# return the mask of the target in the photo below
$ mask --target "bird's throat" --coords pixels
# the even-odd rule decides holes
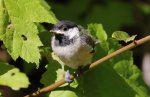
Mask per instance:
[[[65,46],[69,45],[74,42],[75,39],[74,38],[70,39],[69,40],[69,36],[67,36],[60,34],[55,34],[55,46]]]

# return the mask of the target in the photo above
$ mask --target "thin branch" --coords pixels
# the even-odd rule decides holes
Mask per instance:
[[[88,66],[88,69],[85,70],[84,73],[88,70],[90,70],[94,68],[104,62],[112,58],[113,57],[114,57],[128,50],[137,46],[146,42],[150,41],[150,35],[148,36],[147,36],[139,40],[135,41],[124,47],[106,56],[100,59]],[[50,85],[39,90],[29,95],[23,96],[26,97],[34,97],[38,96],[42,93],[47,92],[53,90],[62,85],[65,83],[66,83],[64,77],[63,79]],[[74,75],[70,75],[70,79],[72,80],[77,76]]]

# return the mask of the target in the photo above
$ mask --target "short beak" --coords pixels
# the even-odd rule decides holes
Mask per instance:
[[[51,30],[49,31],[55,34],[63,34],[61,35],[65,34],[61,31],[59,30],[52,30],[54,29]]]
[[[52,33],[53,33],[57,32],[56,31],[52,29],[53,30],[48,31]]]

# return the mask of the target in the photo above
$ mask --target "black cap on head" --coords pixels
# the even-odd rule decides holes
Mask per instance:
[[[74,23],[70,21],[66,20],[62,21],[61,21],[54,25],[53,30],[64,30],[64,31],[74,27],[76,27],[78,26]]]

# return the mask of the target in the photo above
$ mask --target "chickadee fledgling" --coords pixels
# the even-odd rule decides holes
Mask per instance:
[[[94,52],[95,41],[94,40],[87,32],[83,27],[74,23],[70,21],[61,21],[55,25],[54,26],[50,31],[50,32],[54,33],[54,36],[52,38],[51,44],[53,52],[57,55],[64,64],[73,69],[77,69],[82,66],[83,67],[91,63],[91,59]],[[66,82],[69,82],[69,72],[67,71],[65,78]],[[62,68],[64,68],[63,65]]]

